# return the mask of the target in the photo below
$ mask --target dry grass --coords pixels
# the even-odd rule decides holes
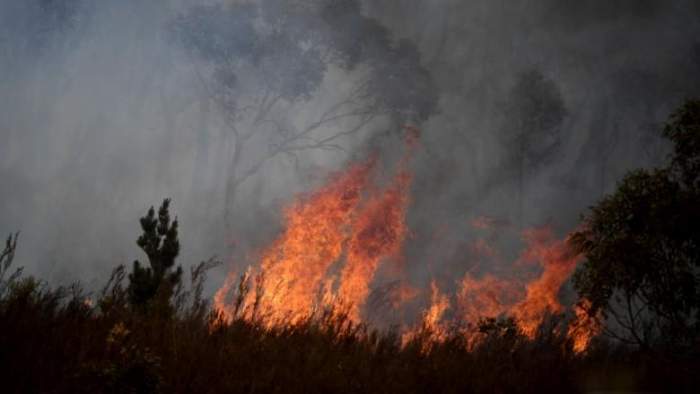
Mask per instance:
[[[535,340],[529,340],[507,327],[497,325],[486,331],[480,344],[468,350],[463,336],[454,333],[445,342],[427,344],[429,333],[419,335],[405,346],[400,346],[400,338],[393,332],[381,333],[350,324],[342,315],[332,313],[291,326],[269,329],[242,319],[225,322],[209,308],[201,293],[206,264],[195,270],[189,292],[180,289],[169,310],[132,310],[128,305],[122,283],[125,273],[122,267],[117,269],[103,291],[88,300],[78,286],[53,289],[31,278],[9,275],[9,265],[0,260],[0,361],[3,393],[190,393],[277,393],[312,392],[343,393],[474,393],[587,392],[596,390],[627,389],[666,392],[693,392],[697,383],[697,358],[683,360],[649,356],[600,342],[585,356],[574,355],[567,340],[557,333],[555,318],[551,326],[544,326]]]

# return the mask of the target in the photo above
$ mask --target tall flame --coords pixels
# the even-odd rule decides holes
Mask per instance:
[[[340,258],[349,232],[354,213],[361,199],[361,194],[373,165],[373,160],[369,162],[354,166],[331,183],[304,200],[299,201],[285,212],[286,228],[284,232],[263,254],[261,268],[265,285],[261,300],[262,310],[272,314],[274,319],[282,319],[289,318],[295,321],[306,316],[316,305],[322,282],[330,266]]]
[[[401,171],[394,179],[392,183],[384,193],[368,201],[360,213],[353,227],[353,232],[348,248],[347,262],[342,271],[339,292],[340,300],[350,306],[349,317],[356,322],[361,321],[360,309],[364,304],[369,293],[369,286],[379,265],[381,259],[398,254],[406,234],[405,210],[408,203],[407,192],[411,178],[407,172]]]
[[[345,310],[351,322],[361,323],[366,314],[367,302],[382,261],[399,258],[408,233],[406,218],[412,178],[408,165],[411,154],[418,142],[418,130],[407,126],[406,149],[395,174],[384,189],[377,189],[372,181],[376,164],[374,159],[350,166],[347,170],[332,177],[328,184],[309,195],[298,199],[284,211],[285,226],[282,232],[260,255],[260,260],[244,274],[238,286],[238,296],[233,304],[226,299],[234,290],[237,277],[231,272],[214,298],[214,304],[226,321],[238,317],[260,320],[268,326],[294,324],[325,308]],[[430,305],[420,314],[418,328],[404,328],[402,338],[404,343],[420,333],[427,333],[429,341],[438,342],[449,336],[445,314],[450,308],[458,326],[472,326],[483,318],[506,316],[513,317],[521,332],[532,339],[547,315],[561,313],[566,309],[559,301],[559,292],[577,265],[579,257],[569,251],[566,240],[556,240],[549,226],[525,230],[521,235],[526,246],[517,260],[510,265],[509,276],[498,275],[498,270],[478,275],[473,268],[458,281],[456,292],[451,296],[440,291],[435,281],[430,282]],[[584,351],[599,329],[595,320],[584,314],[585,304],[574,308],[574,319],[567,332],[576,352]],[[399,309],[422,292],[405,282],[405,275],[401,275],[401,285],[390,294],[389,301],[394,308]],[[469,251],[481,260],[500,262],[501,256],[486,239],[478,238]],[[509,223],[486,217],[472,220],[472,226],[478,230],[495,231],[507,227]]]
[[[245,308],[249,309],[253,306],[263,314],[268,323],[285,322],[296,322],[308,316],[314,310],[327,302],[330,283],[325,278],[330,267],[339,260],[352,228],[351,224],[374,165],[374,160],[371,159],[364,163],[354,165],[344,173],[338,175],[328,184],[309,196],[298,200],[285,211],[285,230],[262,254],[259,271],[256,276],[259,279],[257,285],[245,299]],[[232,289],[232,284],[236,279],[235,274],[230,274],[214,298],[215,306],[222,311],[230,311],[230,306],[226,304],[225,299]],[[223,312],[224,317],[230,317],[230,313]]]

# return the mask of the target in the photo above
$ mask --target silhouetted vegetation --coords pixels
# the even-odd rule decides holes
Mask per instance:
[[[669,392],[691,392],[697,386],[697,357],[653,356],[608,339],[598,338],[584,354],[574,353],[562,316],[550,316],[531,340],[521,332],[511,318],[489,319],[480,322],[473,333],[480,339],[476,342],[457,327],[439,342],[424,328],[403,345],[397,333],[373,331],[366,326],[351,323],[343,312],[326,311],[297,323],[267,328],[257,320],[234,315],[228,321],[201,296],[207,270],[218,264],[211,259],[192,268],[187,289],[182,284],[181,269],[173,270],[179,250],[176,221],[170,221],[169,200],[165,200],[157,215],[152,207],[141,221],[142,234],[136,242],[149,257],[149,268],[136,262],[126,284],[127,272],[123,266],[116,267],[103,289],[95,294],[86,294],[79,285],[54,288],[31,277],[24,277],[12,267],[18,235],[9,236],[0,258],[0,360],[4,392],[110,393],[251,392],[436,392],[483,393],[584,392],[602,389],[639,389]],[[697,163],[677,157],[673,161],[680,174]],[[248,287],[241,285],[238,297],[244,297]],[[669,127],[667,135],[682,130]],[[676,118],[681,125],[685,116],[681,113]]]
[[[700,1],[618,0],[490,1],[251,0],[1,0],[0,5],[0,186],[0,221],[11,233],[0,246],[0,393],[295,393],[363,393],[698,392],[700,381],[700,100],[691,100],[672,115],[660,138],[660,117],[684,95],[700,93]],[[271,242],[237,284],[224,283],[231,309],[217,310],[204,290],[208,272],[221,263],[212,258],[190,267],[181,256],[181,223],[206,252],[220,247],[234,261],[266,241]],[[602,199],[586,213],[570,240],[577,254],[534,229],[532,246],[520,254],[497,247],[514,243],[517,225],[551,216],[556,230],[594,196]],[[141,197],[167,190],[193,209],[186,224],[178,220],[170,200],[134,215],[132,250],[116,251],[123,239],[121,218]],[[376,315],[377,327],[350,319],[339,284],[357,266],[368,273],[348,287],[385,287],[357,298]],[[343,164],[370,156],[368,170],[348,187],[327,187],[326,200],[310,189]],[[85,277],[131,252],[144,253],[91,286],[49,282],[27,274],[21,264],[47,278]],[[266,321],[262,290],[287,285],[269,304],[313,309],[306,318]],[[304,228],[273,240],[273,232],[285,232],[273,216],[286,199],[290,203],[280,216]],[[571,332],[588,324],[599,334],[579,348]],[[429,294],[414,284],[430,280],[434,307],[415,315]],[[518,310],[537,309],[532,329],[525,331]],[[650,168],[629,171],[611,193],[610,180],[643,163]],[[321,199],[320,214],[295,215]],[[295,269],[271,269],[284,258]],[[303,303],[291,298],[302,287]],[[407,326],[388,328],[396,320]]]
[[[181,283],[182,267],[177,267],[174,271],[175,258],[179,255],[180,247],[178,236],[178,220],[170,221],[169,206],[171,200],[165,199],[159,209],[157,219],[153,207],[149,208],[148,214],[140,219],[140,223],[143,233],[137,240],[138,246],[145,252],[148,257],[150,267],[143,267],[139,261],[134,261],[133,270],[129,277],[129,285],[128,289],[129,299],[132,306],[145,306],[159,299],[168,301],[172,295],[175,287]]]
[[[579,295],[591,301],[590,314],[600,313],[607,322],[606,332],[618,340],[650,350],[665,348],[697,354],[700,341],[700,101],[694,100],[688,102],[672,116],[663,133],[673,144],[674,149],[666,166],[650,170],[642,169],[629,172],[619,184],[616,191],[599,202],[585,218],[583,229],[575,233],[572,239],[574,246],[586,256],[586,261],[576,274],[574,282]]]

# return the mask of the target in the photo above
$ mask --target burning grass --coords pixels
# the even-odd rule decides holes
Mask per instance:
[[[182,298],[173,315],[133,310],[128,306],[118,277],[102,292],[89,298],[76,287],[51,289],[31,279],[16,279],[0,301],[0,363],[3,367],[3,392],[115,392],[167,393],[278,392],[394,392],[398,393],[429,392],[513,393],[522,392],[582,392],[597,388],[611,388],[612,379],[627,378],[617,387],[691,391],[693,381],[686,365],[655,359],[599,341],[583,355],[573,352],[574,344],[563,332],[563,321],[556,316],[549,316],[533,335],[525,335],[512,319],[486,320],[473,328],[480,339],[474,343],[464,332],[465,327],[438,328],[431,323],[441,310],[432,308],[423,326],[404,342],[396,331],[379,332],[354,322],[346,312],[327,310],[312,317],[292,320],[269,327],[240,316],[225,317],[209,308],[194,292]],[[437,290],[434,296],[439,306],[444,304]]]
[[[273,325],[262,308],[246,309],[244,301],[255,293],[253,306],[261,303],[252,275],[244,275],[228,284],[233,289],[234,307],[224,311],[210,307],[202,292],[206,271],[214,265],[206,261],[192,270],[189,288],[179,287],[167,302],[156,298],[148,307],[130,305],[124,282],[126,269],[118,267],[100,293],[86,295],[78,285],[55,288],[10,270],[11,252],[7,261],[0,260],[0,365],[3,393],[213,393],[244,392],[255,393],[360,392],[407,393],[436,392],[483,393],[582,392],[598,389],[639,389],[693,393],[697,383],[696,361],[649,355],[597,339],[583,352],[577,352],[578,341],[568,333],[577,328],[555,313],[543,317],[535,332],[524,332],[515,318],[483,319],[475,325],[453,325],[441,319],[450,303],[435,283],[431,287],[431,305],[424,314],[421,325],[403,336],[397,329],[377,331],[350,317],[352,309],[330,304],[303,316],[275,317]]]
[[[245,392],[252,393],[293,392],[476,393],[587,392],[602,390],[637,390],[667,392],[694,392],[698,384],[697,359],[632,349],[598,336],[600,325],[597,316],[588,316],[585,298],[575,306],[560,302],[559,294],[580,260],[548,227],[528,229],[521,234],[525,247],[516,260],[506,266],[509,276],[495,272],[466,272],[449,292],[434,278],[426,290],[407,282],[402,271],[385,270],[392,280],[384,291],[389,307],[405,317],[408,306],[422,299],[426,304],[413,321],[381,329],[367,320],[377,279],[388,261],[401,259],[402,246],[409,233],[405,218],[410,200],[411,175],[407,163],[418,140],[411,138],[396,171],[383,188],[372,183],[377,163],[372,159],[348,167],[315,192],[299,198],[286,209],[284,230],[241,275],[231,272],[210,303],[202,295],[205,274],[214,262],[204,262],[192,270],[190,286],[159,293],[145,305],[131,305],[124,283],[126,270],[119,266],[100,293],[86,295],[79,286],[56,288],[9,271],[17,238],[9,238],[6,250],[0,256],[0,359],[3,392],[208,393]],[[502,258],[486,238],[478,239],[471,251],[487,260]],[[499,223],[486,217],[473,220],[473,228],[487,232]]]
[[[236,272],[231,272],[214,298],[215,307],[227,321],[236,317],[268,327],[282,328],[329,310],[343,310],[350,321],[361,325],[368,322],[367,316],[372,307],[370,294],[379,287],[381,269],[387,262],[400,260],[404,242],[409,234],[406,217],[409,206],[411,185],[410,158],[418,143],[417,134],[408,133],[405,151],[392,177],[380,188],[373,180],[378,165],[375,158],[349,166],[346,170],[333,175],[325,185],[308,195],[297,198],[284,212],[285,226],[281,234],[262,251],[260,259],[248,267],[236,289]],[[400,264],[394,264],[394,271],[404,295],[398,294],[390,300],[391,309],[407,319],[396,321],[382,318],[384,326],[396,325],[404,342],[417,337],[419,331],[429,329],[432,342],[448,340],[448,327],[460,327],[459,331],[472,342],[479,336],[462,328],[487,319],[512,317],[519,331],[532,340],[547,316],[568,313],[574,328],[563,331],[577,344],[575,351],[584,352],[591,340],[599,331],[596,319],[586,315],[583,308],[569,308],[559,302],[559,293],[581,260],[570,249],[566,240],[557,240],[548,226],[526,229],[522,234],[525,247],[518,258],[505,269],[516,276],[500,277],[486,271],[477,275],[468,271],[456,284],[454,293],[445,292],[435,280],[430,281],[430,289],[422,289],[406,282]],[[486,259],[496,259],[499,255],[487,239],[478,239],[472,250]],[[497,221],[478,217],[471,223],[477,230],[492,231]],[[416,312],[410,301],[421,298],[427,302],[424,310]]]

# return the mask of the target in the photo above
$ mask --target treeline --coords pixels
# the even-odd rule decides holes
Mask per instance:
[[[574,286],[586,311],[603,325],[603,332],[583,354],[575,353],[558,316],[551,316],[540,328],[534,339],[526,338],[506,316],[480,323],[481,339],[475,344],[457,332],[438,342],[426,329],[404,344],[396,331],[377,331],[351,322],[342,311],[328,311],[294,324],[271,327],[240,317],[227,319],[211,307],[202,293],[207,271],[218,263],[208,260],[191,268],[188,279],[176,262],[180,249],[177,220],[170,220],[170,201],[166,199],[157,211],[152,207],[140,221],[142,233],[136,241],[147,257],[147,262],[136,261],[130,269],[118,266],[99,293],[86,294],[79,285],[52,287],[12,266],[19,236],[9,236],[0,257],[0,367],[3,393],[88,392],[125,393],[236,392],[441,392],[477,393],[582,392],[625,389],[664,392],[694,392],[700,380],[700,277],[700,101],[689,101],[670,118],[663,134],[674,144],[668,163],[657,169],[632,171],[621,181],[616,191],[602,200],[583,217],[582,228],[573,235],[571,245],[586,258],[574,277]]]

